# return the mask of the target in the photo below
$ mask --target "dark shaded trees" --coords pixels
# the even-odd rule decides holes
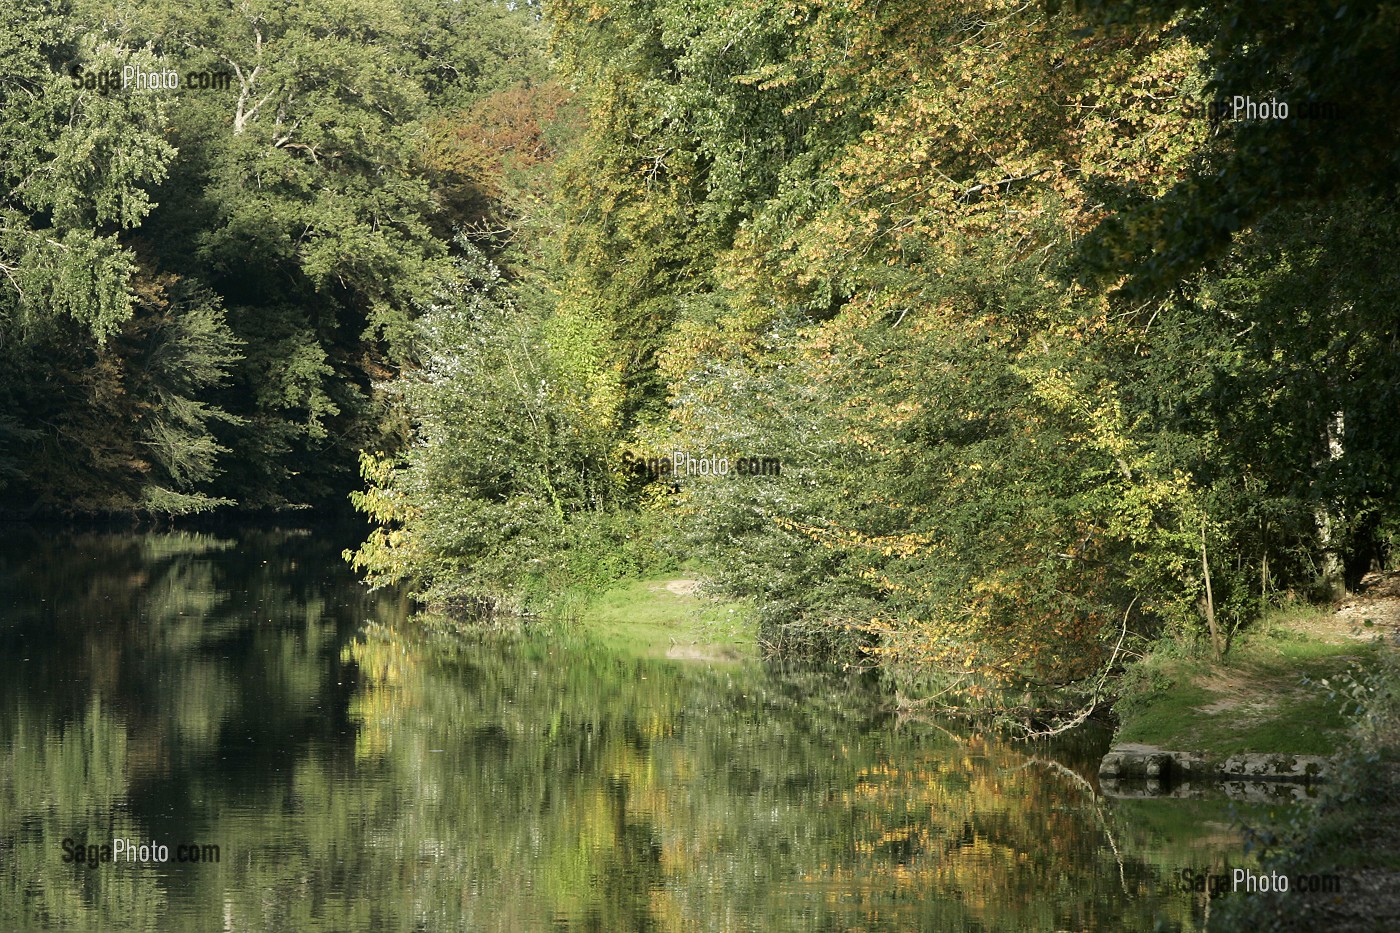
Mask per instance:
[[[491,3],[373,0],[348,5],[198,2],[165,8],[77,1],[6,13],[0,35],[10,65],[3,82],[4,220],[0,227],[0,354],[7,355],[0,393],[7,403],[0,442],[12,502],[65,511],[179,513],[223,502],[253,507],[340,503],[354,481],[358,451],[397,445],[402,425],[374,387],[414,360],[411,321],[455,275],[450,256],[454,232],[494,213],[493,191],[474,204],[429,194],[438,174],[424,141],[431,128],[459,122],[480,97],[543,77],[537,19],[531,11]],[[127,67],[176,72],[186,85],[153,92],[106,82],[88,89],[72,79],[75,68],[94,78]]]

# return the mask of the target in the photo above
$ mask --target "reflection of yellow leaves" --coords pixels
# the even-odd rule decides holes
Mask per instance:
[[[342,652],[342,658],[355,661],[363,683],[349,703],[350,718],[358,724],[355,752],[357,759],[363,760],[384,755],[391,746],[391,727],[409,709],[418,705],[421,699],[422,687],[417,654],[410,652],[409,647],[387,630],[372,628],[365,636],[350,643]]]

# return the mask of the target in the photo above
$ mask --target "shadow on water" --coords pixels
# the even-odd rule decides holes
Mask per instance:
[[[365,591],[337,557],[343,542],[306,532],[119,534],[12,531],[0,551],[0,929],[460,930],[947,930],[1150,929],[1196,922],[1202,905],[1171,883],[1179,868],[1241,859],[1227,809],[1190,801],[1186,819],[1099,797],[1093,773],[1105,736],[1082,733],[1051,747],[1025,747],[897,716],[872,678],[780,666],[682,663],[621,655],[578,637],[443,634],[415,622],[401,594]],[[172,861],[149,864],[65,862],[63,840],[100,845],[117,838],[166,844]],[[218,862],[176,863],[180,843],[219,846]]]

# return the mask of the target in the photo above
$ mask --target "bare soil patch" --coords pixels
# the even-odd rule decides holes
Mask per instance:
[[[1341,604],[1333,616],[1338,627],[1346,629],[1347,637],[1367,639],[1379,635],[1392,644],[1400,643],[1400,571],[1366,574],[1358,591]],[[1369,620],[1371,625],[1364,624]]]
[[[1280,692],[1292,694],[1299,692],[1288,683],[1276,678],[1262,678],[1257,674],[1237,669],[1215,669],[1208,675],[1196,677],[1196,682],[1205,690],[1216,697],[1215,701],[1199,708],[1201,713],[1212,715],[1228,713],[1234,716],[1267,716],[1277,708]]]
[[[1369,641],[1378,637],[1392,645],[1400,645],[1400,571],[1368,572],[1355,593],[1349,594],[1331,614],[1321,619],[1296,620],[1288,624],[1288,628],[1334,643],[1344,643],[1350,641]]]
[[[699,587],[699,581],[692,579],[674,579],[664,582],[664,589],[674,595],[680,597],[691,597],[696,595]]]

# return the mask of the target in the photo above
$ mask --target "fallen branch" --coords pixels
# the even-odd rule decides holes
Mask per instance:
[[[1109,674],[1113,668],[1126,635],[1128,620],[1138,597],[1135,596],[1125,611],[1119,638],[1111,655],[1104,667],[1088,703],[1077,712],[1071,719],[1051,728],[1026,732],[1024,738],[1046,738],[1061,734],[1084,723],[1099,705],[1101,696]]]

